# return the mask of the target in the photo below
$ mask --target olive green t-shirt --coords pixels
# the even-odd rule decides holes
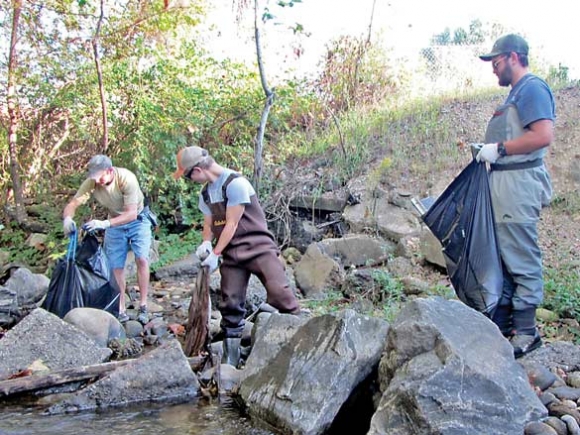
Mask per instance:
[[[97,185],[93,179],[87,178],[81,185],[74,198],[82,204],[86,203],[92,196],[104,207],[108,210],[109,217],[113,218],[119,215],[123,212],[125,206],[136,204],[138,213],[142,212],[143,206],[144,196],[139,186],[137,178],[132,172],[127,169],[114,167],[114,177],[112,183],[106,186]]]

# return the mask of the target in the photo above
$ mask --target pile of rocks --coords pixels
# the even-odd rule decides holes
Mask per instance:
[[[527,424],[525,432],[526,435],[580,435],[580,347],[570,342],[560,342],[549,343],[518,360],[526,371],[530,382],[549,414],[547,418]]]

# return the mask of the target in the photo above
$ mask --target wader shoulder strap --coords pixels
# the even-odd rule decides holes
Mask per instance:
[[[226,192],[229,185],[234,179],[240,176],[240,174],[235,173],[231,173],[228,177],[222,186],[222,199],[225,203],[227,200],[227,194]],[[208,207],[212,204],[211,203],[208,191],[208,183],[206,183],[203,187],[201,193],[203,200],[208,206]]]
[[[210,200],[208,190],[208,183],[205,183],[203,187],[202,188],[201,194],[204,202],[209,208],[210,202]]]
[[[227,194],[226,192],[229,185],[233,180],[240,176],[239,174],[235,173],[231,173],[224,183],[222,187],[222,195],[223,201],[227,203]]]
[[[511,102],[515,102],[519,96],[519,95],[525,86],[531,81],[535,79],[539,79],[535,76],[533,75],[529,75],[525,77],[524,77],[523,81],[514,93],[514,94],[509,97],[509,101]]]

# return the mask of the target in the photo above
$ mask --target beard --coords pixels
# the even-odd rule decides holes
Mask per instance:
[[[510,65],[506,62],[506,64],[500,75],[498,77],[498,81],[500,86],[505,87],[510,86],[512,81],[513,75],[513,73]]]

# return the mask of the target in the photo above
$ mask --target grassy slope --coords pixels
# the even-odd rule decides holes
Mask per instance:
[[[470,154],[457,143],[481,142],[492,109],[505,98],[503,92],[466,99],[442,99],[409,109],[385,112],[372,112],[342,120],[341,134],[326,140],[322,145],[314,143],[308,161],[302,160],[291,169],[295,172],[288,179],[288,190],[310,186],[312,190],[322,191],[341,183],[336,180],[364,175],[370,180],[387,188],[402,189],[418,196],[438,194],[470,160]],[[560,316],[574,319],[545,326],[552,334],[575,338],[580,317],[580,196],[580,153],[576,152],[580,131],[580,88],[572,87],[555,91],[558,115],[555,127],[556,139],[546,160],[554,182],[554,203],[544,210],[540,224],[540,243],[543,249],[546,281],[545,307],[555,310]],[[319,187],[324,182],[328,187]]]

